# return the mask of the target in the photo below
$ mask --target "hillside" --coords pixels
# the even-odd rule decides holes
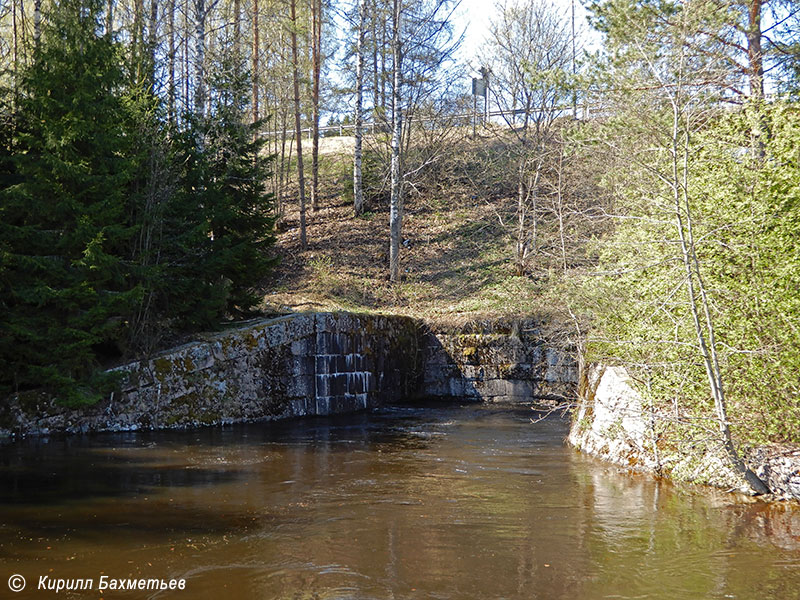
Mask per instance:
[[[280,223],[276,250],[281,259],[273,280],[266,290],[265,309],[272,312],[347,309],[413,315],[437,320],[460,321],[479,316],[524,314],[542,310],[544,287],[530,276],[515,276],[512,264],[513,240],[506,226],[516,207],[514,198],[475,194],[468,186],[451,187],[447,192],[421,195],[412,191],[406,196],[401,257],[403,280],[398,286],[388,282],[388,202],[372,202],[363,216],[354,218],[352,204],[345,191],[346,179],[351,172],[352,156],[348,137],[322,139],[320,162],[321,206],[317,212],[307,210],[309,250],[301,251],[299,237],[299,211],[293,198]]]

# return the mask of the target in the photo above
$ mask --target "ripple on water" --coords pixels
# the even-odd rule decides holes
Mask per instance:
[[[17,445],[0,449],[0,565],[31,578],[44,566],[61,576],[95,577],[98,568],[113,576],[186,576],[192,599],[244,598],[309,599],[493,599],[594,600],[603,598],[785,600],[800,598],[800,510],[739,503],[618,472],[562,446],[567,424],[554,417],[531,424],[529,411],[510,407],[472,405],[445,407],[404,406],[356,416],[161,434],[130,434]]]

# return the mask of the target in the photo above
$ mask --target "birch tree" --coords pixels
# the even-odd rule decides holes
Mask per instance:
[[[355,88],[356,94],[354,114],[354,155],[353,178],[354,202],[354,212],[357,217],[364,212],[364,202],[362,168],[363,107],[364,65],[365,35],[367,0],[358,0],[358,16],[356,54],[356,83]]]
[[[259,0],[253,0],[252,23],[252,51],[251,55],[252,67],[252,119],[254,123],[258,121],[260,117],[259,110],[259,75],[260,41],[260,21]]]
[[[612,355],[632,357],[641,351],[648,371],[648,383],[670,381],[675,404],[674,415],[679,426],[699,428],[754,493],[768,493],[766,485],[748,468],[738,451],[732,433],[717,321],[724,301],[708,282],[711,269],[709,246],[714,246],[722,231],[739,227],[736,222],[717,222],[700,208],[710,190],[701,182],[713,165],[700,159],[703,146],[696,141],[706,135],[712,124],[723,116],[721,104],[730,72],[724,56],[695,44],[699,32],[709,19],[708,8],[703,2],[686,2],[668,13],[668,19],[644,7],[609,13],[607,36],[608,61],[603,64],[606,92],[603,97],[613,109],[614,118],[599,130],[606,156],[616,157],[607,181],[616,189],[616,207],[621,219],[605,253],[604,271],[611,266],[609,286],[614,302],[621,302],[617,293],[622,291],[627,316],[620,316],[618,333],[628,332],[628,340],[607,339]],[[706,398],[711,407],[692,404],[693,398]],[[703,426],[709,412],[716,432]],[[601,327],[608,333],[616,326],[604,323]]]
[[[448,0],[412,0],[407,4],[400,0],[393,0],[391,33],[392,77],[392,109],[390,153],[390,216],[389,273],[391,282],[396,283],[400,281],[400,248],[402,239],[403,198],[405,179],[403,162],[404,117],[412,106],[424,99],[423,89],[429,89],[430,82],[436,80],[437,72],[449,56],[450,58],[460,42],[460,38],[453,40],[451,18],[457,4]]]
[[[511,150],[516,162],[516,190],[517,206],[513,229],[515,270],[518,275],[525,275],[540,250],[539,236],[541,207],[540,197],[546,163],[550,154],[554,159],[557,151],[552,141],[553,128],[557,118],[564,114],[564,108],[570,97],[570,72],[572,68],[572,39],[570,22],[552,6],[541,0],[517,0],[498,7],[498,16],[490,22],[488,45],[480,59],[481,63],[490,67],[492,98],[501,111],[508,127],[500,136],[512,136]]]
[[[392,43],[393,76],[392,83],[392,126],[391,149],[391,179],[389,267],[390,281],[394,283],[399,282],[400,278],[399,253],[400,249],[403,211],[402,198],[401,164],[400,147],[402,132],[402,95],[401,80],[403,52],[401,41],[402,14],[401,0],[393,0]]]
[[[194,64],[195,72],[194,111],[196,116],[202,119],[205,115],[206,93],[205,69],[206,37],[206,19],[208,15],[208,9],[206,5],[206,0],[193,0],[194,8],[195,50]]]

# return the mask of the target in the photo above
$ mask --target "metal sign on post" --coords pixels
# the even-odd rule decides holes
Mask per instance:
[[[481,70],[482,78],[472,78],[473,111],[473,138],[476,134],[477,112],[477,97],[484,97],[484,112],[487,112],[486,107],[488,107],[488,70],[483,68]],[[483,120],[487,120],[487,115],[485,115]]]
[[[489,117],[489,92],[488,94],[489,83],[490,69],[483,67],[479,70],[482,76],[482,80],[484,85],[484,123],[488,123]]]
[[[486,81],[483,79],[472,78],[472,95],[477,96],[486,97]]]

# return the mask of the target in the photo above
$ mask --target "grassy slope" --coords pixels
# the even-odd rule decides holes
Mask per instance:
[[[481,316],[503,316],[541,312],[550,302],[542,296],[542,287],[531,278],[514,276],[511,263],[513,241],[498,216],[507,224],[514,209],[514,198],[479,198],[468,189],[451,189],[425,197],[410,193],[406,197],[403,238],[408,241],[401,251],[403,281],[397,286],[388,282],[388,205],[370,205],[365,216],[354,218],[351,202],[344,195],[345,178],[352,172],[352,155],[345,140],[334,138],[323,140],[320,173],[322,200],[319,212],[307,211],[309,249],[301,252],[299,240],[299,214],[295,192],[288,200],[277,245],[281,263],[265,296],[265,308],[270,311],[347,310],[404,314],[457,323]]]

